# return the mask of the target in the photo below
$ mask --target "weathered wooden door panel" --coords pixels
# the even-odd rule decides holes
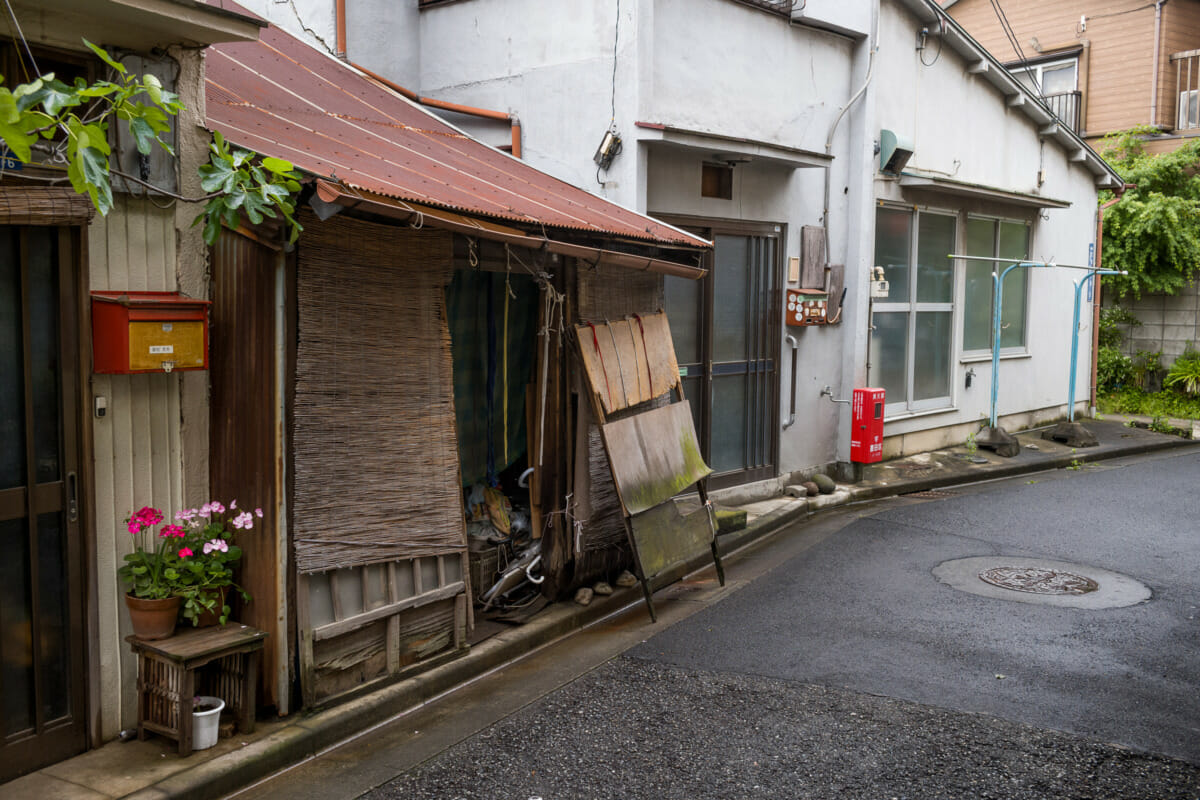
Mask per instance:
[[[82,751],[86,745],[84,675],[83,585],[81,562],[78,390],[77,239],[68,228],[0,226],[0,547],[5,555],[0,560],[0,782]]]

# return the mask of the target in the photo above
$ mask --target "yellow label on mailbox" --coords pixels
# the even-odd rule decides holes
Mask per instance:
[[[203,367],[205,363],[204,323],[200,321],[179,321],[168,324],[157,322],[136,322],[129,322],[129,366],[131,370],[163,370],[163,362],[171,362],[171,369]]]

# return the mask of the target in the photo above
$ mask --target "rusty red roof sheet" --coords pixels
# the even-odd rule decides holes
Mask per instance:
[[[671,226],[622,207],[555,178],[470,137],[400,95],[272,25],[262,31],[260,41],[216,45],[208,49],[206,63],[207,125],[242,147],[287,160],[308,173],[333,178],[358,189],[457,211],[524,223],[646,241],[652,243],[709,247],[708,243]]]

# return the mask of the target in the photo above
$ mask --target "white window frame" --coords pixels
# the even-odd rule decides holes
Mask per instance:
[[[908,212],[909,216],[909,242],[908,281],[909,299],[904,302],[873,302],[873,314],[890,313],[909,313],[906,329],[906,362],[905,366],[906,398],[903,402],[891,402],[885,398],[885,418],[938,410],[952,410],[955,406],[954,383],[953,377],[948,382],[948,395],[914,401],[916,314],[922,312],[949,312],[951,316],[951,335],[946,357],[947,373],[952,376],[956,353],[960,345],[961,326],[956,308],[960,289],[960,270],[952,269],[950,302],[917,302],[916,295],[918,285],[917,262],[919,247],[919,222],[921,213],[952,218],[956,247],[962,236],[962,212],[954,209],[884,203],[879,203],[877,208]]]
[[[989,347],[982,349],[967,350],[965,345],[966,277],[966,265],[971,262],[960,260],[962,266],[956,270],[963,289],[960,299],[962,312],[955,338],[960,350],[959,360],[964,363],[984,360],[991,358],[995,328],[994,311],[994,282],[989,306]],[[969,213],[963,216],[962,241],[966,242],[967,228],[971,220],[982,220],[993,224],[995,232],[991,257],[998,257],[999,239],[999,224],[1004,223],[1023,225],[1026,231],[1026,259],[1032,246],[1033,232],[1032,223],[1026,219],[1006,217],[984,214]],[[1021,299],[1023,306],[1022,320],[1024,326],[1023,345],[1015,347],[1001,347],[1000,358],[1020,357],[1029,355],[1029,299],[1033,278],[1029,269],[1025,269],[1027,276],[1024,295]],[[1001,270],[1009,265],[993,262],[993,269],[1000,266]],[[1005,304],[1010,302],[1011,294],[1005,294],[1002,300]]]
[[[1009,65],[1008,70],[1019,79],[1024,74],[1033,74],[1036,84],[1036,92],[1040,95],[1046,95],[1043,78],[1046,69],[1070,65],[1074,67],[1074,79],[1072,88],[1067,91],[1079,91],[1079,59],[1077,55],[1071,56],[1026,66],[1019,63]]]

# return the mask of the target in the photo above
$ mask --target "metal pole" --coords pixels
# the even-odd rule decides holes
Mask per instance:
[[[992,274],[994,289],[992,364],[991,401],[989,426],[993,429],[997,427],[998,371],[1000,344],[1003,280],[1012,269],[1019,268],[1041,268],[1055,266],[1044,262],[1035,262],[1021,261],[1010,265],[998,274],[994,269]],[[985,259],[995,261],[999,259]]]
[[[1073,319],[1068,398],[1069,422],[1074,422],[1074,405],[1079,335],[1079,323],[1082,288],[1098,274],[1121,274],[1121,271],[1098,269],[1075,281]]]

